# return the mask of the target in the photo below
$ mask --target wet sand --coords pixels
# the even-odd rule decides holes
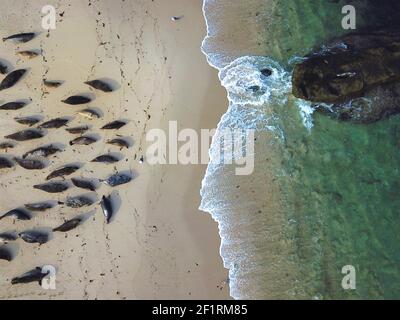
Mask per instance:
[[[138,176],[132,183],[112,189],[104,185],[98,190],[98,197],[116,190],[121,200],[121,206],[113,222],[106,226],[99,204],[81,209],[58,207],[44,213],[40,213],[31,221],[14,221],[9,218],[0,221],[1,231],[12,230],[20,231],[36,227],[54,227],[78,214],[96,210],[93,217],[77,228],[65,234],[56,233],[51,241],[40,246],[18,240],[19,254],[11,263],[0,260],[0,299],[172,299],[176,298],[219,299],[229,298],[226,271],[223,267],[219,252],[220,241],[216,224],[209,215],[197,210],[200,201],[199,190],[205,169],[204,165],[176,165],[152,166],[138,161],[146,148],[145,134],[152,128],[166,129],[170,120],[178,121],[178,128],[214,128],[227,105],[225,91],[220,87],[215,70],[208,66],[199,46],[206,32],[201,10],[202,1],[131,1],[119,2],[105,1],[34,1],[7,1],[4,5],[8,10],[1,15],[0,20],[3,26],[2,37],[23,31],[38,31],[42,34],[26,44],[0,43],[0,56],[16,68],[29,68],[29,74],[13,88],[2,92],[1,103],[17,99],[33,99],[29,105],[19,111],[1,111],[0,132],[3,136],[26,128],[12,120],[15,116],[42,114],[46,120],[61,116],[75,117],[69,126],[74,126],[89,123],[102,140],[90,146],[69,146],[68,142],[75,137],[62,128],[49,130],[47,136],[39,140],[18,143],[16,148],[7,150],[8,154],[19,155],[38,146],[53,142],[67,145],[64,152],[50,158],[49,168],[36,171],[28,171],[18,166],[2,171],[0,186],[3,195],[0,204],[0,211],[4,212],[27,203],[53,199],[63,201],[69,195],[86,194],[85,190],[73,188],[62,194],[53,195],[32,189],[32,185],[43,182],[48,173],[67,163],[80,162],[85,165],[74,176],[104,178],[117,171],[131,170]],[[11,278],[37,266],[52,264],[57,267],[56,290],[45,290],[36,284],[10,286]],[[87,120],[75,114],[85,106],[68,106],[59,101],[78,92],[88,94],[96,99],[88,105],[99,108],[105,113],[101,119]],[[54,5],[58,14],[56,29],[49,32],[41,29],[40,10],[46,4]],[[115,80],[121,86],[116,92],[106,93],[91,89],[82,82],[103,77]],[[96,164],[87,162],[95,157],[109,151],[122,153],[125,159],[114,165]],[[131,137],[135,143],[131,149],[121,150],[103,143],[117,134]],[[129,123],[117,132],[99,130],[101,126],[115,119],[125,119]],[[16,56],[15,51],[41,48],[43,55],[30,60]],[[47,89],[41,84],[43,78],[66,81],[58,89]],[[172,21],[171,16],[182,16],[180,21]]]

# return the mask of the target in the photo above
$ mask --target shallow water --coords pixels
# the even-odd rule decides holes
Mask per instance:
[[[211,159],[203,184],[201,209],[210,212],[219,223],[222,241],[221,253],[225,266],[230,269],[231,295],[235,298],[312,298],[316,299],[345,298],[400,298],[400,292],[398,192],[400,187],[398,170],[400,117],[396,116],[372,125],[357,125],[337,122],[319,114],[313,114],[309,104],[291,96],[290,75],[294,60],[332,38],[345,32],[341,27],[341,1],[272,1],[250,0],[245,1],[205,0],[204,11],[208,26],[208,34],[202,47],[211,65],[219,69],[221,82],[228,92],[229,108],[219,124],[210,153]],[[233,165],[222,165],[216,160],[220,134],[227,128],[255,129],[255,172],[249,176],[236,176]],[[358,26],[372,28],[393,25],[399,4],[392,1],[382,1],[378,7],[367,1],[352,1],[357,10]],[[356,290],[344,290],[341,285],[343,275],[340,270],[346,265],[353,265],[356,270]],[[269,67],[275,77],[263,78],[257,70]],[[252,86],[257,86],[259,90],[247,90]]]

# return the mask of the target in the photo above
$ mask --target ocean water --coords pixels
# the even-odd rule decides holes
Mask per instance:
[[[201,193],[202,200],[200,209],[209,212],[219,225],[222,242],[220,251],[225,267],[230,269],[230,290],[232,298],[241,299],[400,299],[400,223],[399,210],[400,174],[398,165],[400,160],[400,116],[368,125],[341,123],[314,112],[309,103],[291,96],[291,73],[294,63],[312,50],[320,47],[330,39],[348,32],[341,27],[342,7],[349,2],[357,9],[357,28],[399,27],[400,5],[399,1],[257,0],[205,0],[203,10],[209,32],[201,47],[211,66],[218,68],[221,84],[227,89],[227,111],[220,121],[210,151],[211,160],[204,178]],[[254,172],[246,177],[235,175],[235,165],[223,165],[218,159],[222,136],[225,128],[255,129]],[[356,290],[345,290],[342,286],[342,268],[347,265],[355,266],[356,274]],[[264,77],[258,71],[264,67],[273,70],[272,77]]]

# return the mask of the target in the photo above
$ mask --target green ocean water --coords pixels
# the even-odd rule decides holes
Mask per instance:
[[[306,129],[298,107],[298,101],[290,97],[286,103],[270,103],[262,107],[253,107],[276,117],[275,122],[285,137],[280,143],[274,144],[274,167],[269,160],[256,162],[255,177],[243,178],[228,177],[229,171],[217,170],[210,165],[210,174],[205,178],[204,185],[223,187],[219,194],[211,194],[203,187],[203,208],[208,209],[220,223],[221,235],[227,244],[223,246],[222,253],[226,266],[231,268],[233,297],[260,298],[268,297],[330,299],[400,299],[400,228],[399,207],[400,175],[399,169],[400,152],[400,115],[370,125],[359,125],[339,122],[320,114],[312,114],[312,129]],[[266,56],[276,61],[290,74],[293,67],[292,58],[302,56],[319,47],[333,38],[349,32],[341,27],[343,15],[341,9],[346,4],[353,4],[357,11],[357,30],[399,27],[400,3],[396,1],[356,1],[288,0],[262,1],[252,0],[247,3],[252,9],[236,17],[234,11],[227,13],[240,21],[250,21],[246,28],[262,30],[257,42],[262,44],[262,49],[230,50],[229,59],[221,59],[220,67],[225,67],[229,61],[239,57],[245,52],[247,56]],[[283,252],[271,256],[270,245],[276,238],[262,235],[260,225],[270,228],[271,218],[253,216],[249,211],[269,205],[261,197],[246,206],[243,202],[250,201],[253,192],[268,194],[269,188],[258,180],[262,175],[260,166],[277,178],[273,180],[281,189],[283,212],[274,212],[272,208],[268,213],[284,215],[285,227],[285,236],[295,248],[295,252],[285,257]],[[272,286],[268,283],[278,268],[271,267],[277,259],[290,261],[296,272],[295,284],[276,278],[277,284]],[[345,265],[355,266],[356,274],[356,290],[344,290],[341,285],[344,275],[341,271]],[[243,113],[237,113],[231,100],[231,107],[219,127],[241,125],[235,118],[242,117]],[[214,54],[208,52],[211,65],[218,66],[220,57],[215,51],[217,46],[204,46],[214,50]],[[241,194],[235,196],[228,184],[241,184]],[[256,144],[256,154],[273,150]],[[241,231],[232,227],[239,218]],[[252,263],[246,263],[239,257],[244,255]],[[240,198],[240,206],[233,203],[236,198]],[[248,223],[248,219],[258,219],[258,222]],[[252,282],[253,287],[244,283]],[[228,50],[221,50],[225,55]],[[255,185],[257,191],[251,190]]]
[[[296,222],[297,250],[301,261],[309,265],[304,271],[313,273],[313,291],[324,298],[378,298],[393,299],[400,298],[400,232],[399,199],[400,175],[399,169],[400,153],[400,115],[371,125],[358,125],[338,122],[318,114],[313,114],[314,125],[310,132],[306,132],[299,124],[299,120],[294,112],[287,111],[286,115],[281,113],[286,140],[284,165],[289,177],[285,183],[288,193],[287,204],[290,212]],[[308,7],[302,6],[297,0],[296,11],[300,21],[309,21],[309,24],[299,23],[302,35],[307,35],[306,43],[322,44],[324,39],[343,33],[343,29],[337,29],[338,21],[344,16],[320,1],[311,1]],[[387,3],[385,9],[382,2],[379,12],[372,13],[370,7],[360,7],[358,14],[358,26],[375,29],[388,24],[397,11]],[[353,265],[356,270],[356,290],[344,290],[341,286],[341,268],[346,265]],[[322,30],[329,30],[325,34],[318,32]]]

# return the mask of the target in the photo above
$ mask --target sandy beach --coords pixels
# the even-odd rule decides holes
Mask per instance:
[[[87,124],[92,126],[91,132],[99,135],[100,141],[88,146],[69,146],[69,141],[76,137],[63,129],[50,129],[43,139],[18,142],[16,148],[0,152],[18,156],[39,146],[56,142],[65,145],[65,151],[49,158],[49,166],[42,170],[29,171],[18,166],[1,170],[0,186],[1,190],[0,212],[5,212],[28,203],[50,200],[64,201],[67,196],[86,194],[86,190],[72,188],[61,194],[48,194],[32,188],[34,184],[42,183],[50,172],[68,163],[80,162],[84,165],[74,176],[104,178],[115,172],[130,171],[137,176],[131,183],[114,188],[103,185],[97,191],[98,199],[114,191],[118,193],[121,205],[113,221],[107,225],[98,202],[91,207],[76,209],[60,206],[38,214],[31,221],[15,221],[11,217],[0,220],[0,231],[15,230],[19,232],[36,227],[55,227],[81,213],[93,213],[92,217],[82,225],[67,233],[55,233],[52,240],[42,245],[26,243],[19,238],[16,242],[20,252],[12,262],[0,260],[0,299],[229,299],[228,272],[223,267],[219,252],[220,241],[217,225],[208,214],[199,211],[201,181],[206,165],[151,165],[139,162],[147,147],[145,133],[154,128],[167,129],[169,121],[177,121],[179,128],[214,129],[227,107],[226,93],[218,81],[217,72],[208,65],[200,49],[206,30],[201,8],[202,0],[173,0],[85,1],[81,0],[59,1],[42,1],[2,0],[4,11],[0,14],[1,37],[21,32],[40,32],[38,36],[28,43],[18,44],[8,41],[0,43],[0,58],[10,63],[13,69],[27,68],[29,74],[14,87],[1,92],[0,103],[21,99],[32,99],[30,104],[18,111],[0,111],[0,133],[1,137],[27,128],[12,119],[17,116],[42,115],[47,120],[64,116],[73,117],[69,127]],[[11,285],[11,279],[35,267],[48,264],[57,268],[55,290],[45,290],[36,283],[21,285]],[[94,99],[88,106],[101,109],[104,114],[101,119],[87,120],[76,113],[87,106],[69,106],[59,101],[76,94],[86,94]],[[120,85],[116,92],[106,93],[91,88],[83,82],[98,78],[110,78]],[[57,10],[56,30],[43,30],[41,9],[45,5],[52,5]],[[92,158],[108,152],[120,152],[125,158],[116,164],[89,163]],[[104,143],[117,134],[129,137],[135,142],[131,148],[122,150]],[[129,123],[118,131],[99,130],[103,125],[119,118]],[[29,49],[41,50],[42,54],[34,59],[18,56],[16,52]],[[45,88],[42,79],[65,81],[59,88]],[[183,17],[175,22],[173,16]]]

